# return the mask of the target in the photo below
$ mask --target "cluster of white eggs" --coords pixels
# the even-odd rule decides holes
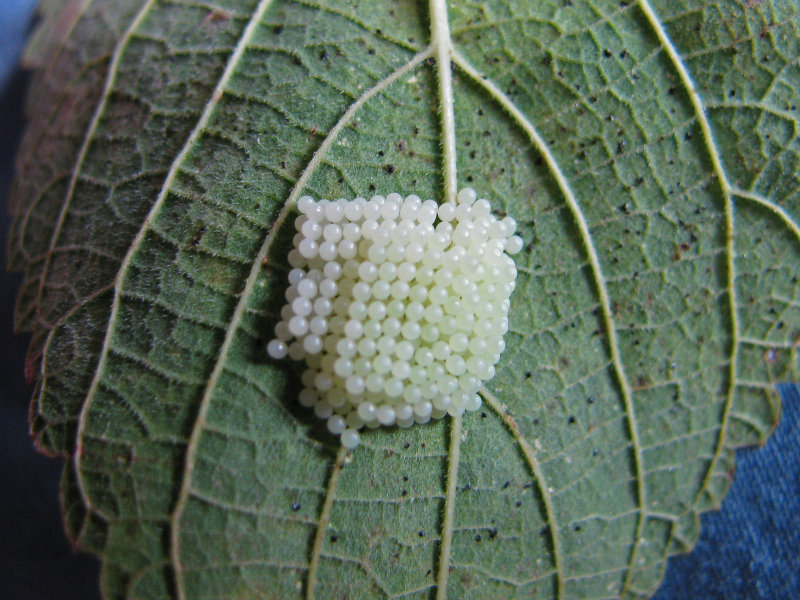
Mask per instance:
[[[366,199],[317,201],[307,195],[299,199],[294,248],[289,253],[287,301],[266,352],[272,357],[306,361],[299,402],[327,421],[327,427],[348,449],[359,445],[359,428],[396,425],[406,427],[480,408],[481,400],[477,393],[483,382],[492,378],[504,346],[503,336],[508,329],[509,300],[518,271],[510,255],[522,250],[522,239],[515,234],[516,222],[510,216],[499,220],[491,213],[490,203],[468,187],[457,193],[457,203],[438,203],[396,193]]]

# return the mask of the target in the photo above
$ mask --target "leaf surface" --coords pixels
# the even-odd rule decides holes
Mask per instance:
[[[40,69],[30,93],[32,121],[20,157],[13,199],[12,267],[26,270],[17,323],[35,333],[28,368],[39,384],[32,405],[32,429],[42,449],[71,456],[61,487],[67,530],[76,543],[102,556],[102,587],[107,598],[645,598],[657,588],[669,555],[690,549],[698,535],[700,512],[717,507],[731,482],[734,447],[765,442],[779,415],[774,381],[798,378],[800,326],[798,152],[798,15],[792,2],[491,2],[453,5],[376,2],[368,9],[345,2],[76,0],[62,5],[43,3],[43,25],[26,58]],[[313,416],[297,406],[298,371],[267,359],[264,350],[282,303],[294,200],[302,193],[331,198],[397,191],[440,199],[469,184],[518,221],[524,240],[506,350],[484,393],[484,411],[422,427],[367,431],[356,451],[346,455]]]

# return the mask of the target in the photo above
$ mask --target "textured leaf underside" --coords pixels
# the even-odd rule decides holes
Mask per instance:
[[[67,531],[78,545],[101,556],[103,593],[109,598],[639,598],[654,593],[670,554],[690,549],[698,536],[700,512],[717,507],[731,482],[734,448],[765,441],[780,414],[774,382],[798,378],[800,327],[800,195],[799,158],[800,18],[794,1],[454,2],[442,22],[441,3],[254,0],[42,0],[42,22],[25,58],[36,69],[28,107],[31,123],[20,153],[12,200],[11,266],[25,272],[16,325],[33,333],[27,373],[37,384],[31,410],[32,430],[41,449],[70,457],[61,488]],[[519,222],[524,241],[505,354],[484,394],[484,411],[422,427],[368,431],[350,455],[295,400],[300,385],[295,368],[266,360],[264,349],[282,302],[294,200],[302,193],[331,198],[398,192],[442,199],[452,183],[472,186]],[[437,56],[450,56],[453,91],[445,85]]]

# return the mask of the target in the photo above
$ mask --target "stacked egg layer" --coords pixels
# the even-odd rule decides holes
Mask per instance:
[[[521,251],[522,239],[515,235],[516,223],[510,216],[499,220],[491,213],[490,203],[468,187],[457,194],[457,202],[440,204],[411,195],[404,198],[397,193],[365,199],[317,201],[307,196],[299,198],[294,249],[289,252],[289,287],[274,338],[267,346],[268,355],[277,359],[287,356],[306,362],[299,402],[315,412],[348,449],[359,445],[359,428],[397,425],[406,427],[480,408],[482,402],[477,394],[484,381],[491,379],[504,347],[503,336],[508,329],[508,312],[518,270],[510,255]]]

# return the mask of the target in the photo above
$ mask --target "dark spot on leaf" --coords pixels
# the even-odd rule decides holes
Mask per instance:
[[[487,418],[487,413],[482,411],[481,413],[481,417],[482,419]]]
[[[205,19],[207,23],[217,23],[226,21],[231,18],[231,14],[228,11],[216,9],[210,12]]]
[[[496,527],[492,529],[491,529],[489,533],[490,540],[491,539],[495,539],[498,533],[498,529]]]
[[[687,141],[692,139],[692,133],[691,131],[687,131],[684,135],[684,139],[687,140]]]
[[[291,505],[291,507],[292,511],[297,512],[301,507],[300,503],[294,502]]]
[[[480,534],[477,534],[475,537],[475,541],[477,542],[481,542],[481,538],[482,539]]]
[[[575,531],[578,532],[576,531],[581,531],[581,526],[579,525],[575,525],[574,528]]]
[[[521,501],[516,501],[515,504],[516,507],[521,507],[522,503]]]
[[[410,442],[405,442],[403,447],[406,449],[410,448]],[[405,481],[406,480],[408,479],[404,477]]]
[[[202,224],[197,233],[195,234],[190,243],[193,247],[198,245],[202,239],[202,238],[206,231],[206,226]],[[75,266],[80,270],[80,264]]]
[[[396,150],[399,152],[404,152],[407,148],[407,143],[405,140],[401,140],[397,142],[396,146]]]
[[[424,531],[423,530],[419,530],[418,532],[418,536],[420,537],[424,537],[425,535]]]
[[[281,34],[284,28],[283,25],[275,25],[277,26],[273,27],[273,33],[277,35]]]
[[[608,49],[604,49],[603,52],[603,56],[607,58],[613,57],[612,56],[612,52]]]
[[[401,492],[401,496],[404,497],[408,495],[408,491],[405,489],[404,488]]]
[[[570,424],[574,424],[576,421],[576,420],[575,416],[570,416],[568,419],[568,423]]]
[[[338,536],[336,535],[332,535],[330,536],[330,540],[332,543],[336,543],[338,540]]]
[[[326,60],[328,57],[329,56],[326,49],[322,49],[319,53],[318,58],[321,60]]]
[[[510,483],[510,481],[506,481],[502,486],[501,489],[507,489],[509,487]]]
[[[391,164],[387,164],[386,166],[385,164],[385,169],[388,174],[393,174],[395,170],[395,167]]]

